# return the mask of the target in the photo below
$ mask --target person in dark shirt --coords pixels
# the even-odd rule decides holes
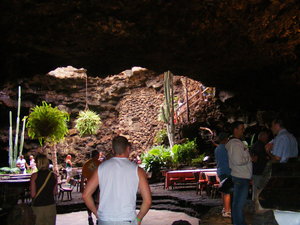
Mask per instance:
[[[268,142],[269,140],[269,136],[270,136],[268,131],[261,131],[258,136],[258,140],[253,146],[251,149],[251,154],[253,158],[253,178],[252,176],[253,186],[252,199],[254,202],[256,211],[257,211],[261,208],[258,200],[258,196],[260,192],[257,191],[261,188],[261,184],[263,177],[262,175],[268,161],[268,156],[265,150],[265,146]]]
[[[57,176],[53,172],[49,170],[49,161],[45,155],[40,154],[36,157],[38,172],[32,174],[30,182],[30,186],[32,201],[32,208],[34,213],[36,217],[36,225],[55,225],[56,221],[56,211],[55,196],[57,192]]]

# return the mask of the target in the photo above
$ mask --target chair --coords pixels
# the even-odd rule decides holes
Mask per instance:
[[[216,173],[206,173],[207,185],[207,195],[210,195],[211,198],[215,198],[218,192],[219,185],[220,183]]]
[[[61,183],[57,185],[59,185],[59,191],[58,200],[61,196],[61,201],[63,201],[65,191],[67,194],[67,200],[72,200],[72,194],[73,190],[77,185],[78,181],[74,179],[70,179],[70,183],[69,181],[70,186],[69,187],[63,186]]]
[[[75,179],[77,183],[76,186],[76,191],[79,192],[80,190],[81,175],[82,174],[76,174],[78,175],[74,175],[73,177],[74,181]]]
[[[196,194],[198,194],[198,193],[202,196],[203,189],[204,190],[207,186],[207,182],[208,182],[206,178],[206,176],[204,172],[200,172],[199,174],[198,172],[198,179],[196,189]]]

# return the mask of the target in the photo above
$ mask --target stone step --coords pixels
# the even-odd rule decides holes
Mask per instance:
[[[180,206],[179,202],[171,199],[164,199],[160,200],[152,200],[152,206],[157,205],[169,205]],[[140,205],[142,202],[142,200],[137,200],[137,205]]]
[[[201,215],[209,209],[203,209],[203,205],[199,204],[194,204],[190,202],[183,201],[171,196],[158,196],[154,195],[153,198],[151,209],[164,210],[168,210],[178,212],[182,212],[194,217],[200,218]],[[71,204],[67,201],[63,202],[59,202],[57,206],[57,210],[59,214],[63,213],[67,213],[79,211],[86,210],[86,206],[85,205],[82,201],[78,201],[75,203]],[[141,209],[140,208],[142,201],[143,200],[139,197],[138,196],[137,203],[137,209]]]

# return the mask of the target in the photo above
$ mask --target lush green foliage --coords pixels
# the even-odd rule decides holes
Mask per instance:
[[[37,106],[31,109],[26,126],[28,129],[28,135],[33,139],[37,138],[41,145],[45,142],[54,143],[58,142],[63,139],[68,132],[67,122],[69,121],[69,113],[61,111],[56,107],[52,108],[51,104],[47,104],[44,100],[41,106]]]
[[[147,152],[142,155],[142,161],[145,166],[145,170],[148,172],[153,171],[158,169],[158,170],[162,167],[169,167],[172,162],[171,151],[163,146],[155,146]]]
[[[196,158],[192,159],[191,165],[192,164],[193,166],[197,166],[196,167],[201,165],[204,159],[205,155],[204,153],[202,154],[201,154]]]
[[[205,155],[203,154],[197,157],[197,146],[195,140],[189,141],[183,144],[178,144],[174,145],[172,149],[161,146],[156,146],[151,149],[147,152],[142,155],[142,161],[145,167],[145,171],[149,172],[154,170],[158,170],[164,167],[167,168],[177,168],[181,165],[192,165],[192,161],[195,157],[199,161],[204,158]]]
[[[165,129],[161,129],[163,130],[160,130],[157,132],[155,137],[154,138],[154,145],[166,145],[168,141],[167,130]]]
[[[190,165],[193,158],[195,158],[197,153],[197,146],[195,140],[191,141],[189,141],[183,144],[175,144],[172,149],[174,161],[175,162],[177,163]]]
[[[99,115],[94,112],[90,110],[85,110],[87,111],[80,111],[78,116],[75,122],[76,122],[75,128],[79,131],[80,135],[80,136],[87,135],[96,134],[102,123]]]
[[[1,167],[0,170],[0,174],[18,174],[20,171],[21,170],[17,167],[9,168],[11,167]]]

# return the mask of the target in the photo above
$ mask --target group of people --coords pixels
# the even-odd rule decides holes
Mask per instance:
[[[35,156],[31,155],[29,157],[29,166],[26,161],[27,160],[25,160],[23,155],[20,155],[17,160],[16,162],[16,166],[20,169],[20,174],[26,174],[26,170],[30,170],[31,173],[37,171],[37,169],[34,157]]]
[[[107,160],[96,150],[92,152],[92,158],[87,161],[82,167],[81,185],[82,197],[88,209],[88,225],[94,225],[92,214],[97,218],[97,225],[123,225],[127,224],[140,225],[144,217],[149,210],[152,203],[151,191],[147,180],[147,176],[144,170],[138,166],[138,164],[129,160],[129,156],[131,152],[131,144],[125,137],[121,136],[113,137],[112,144],[112,149],[115,155],[111,159]],[[224,206],[221,214],[225,217],[231,217],[234,225],[246,225],[243,211],[248,195],[250,181],[252,180],[253,186],[253,199],[256,203],[256,209],[261,210],[258,200],[258,195],[267,181],[270,174],[271,163],[287,163],[289,159],[298,157],[298,146],[295,137],[284,128],[284,123],[280,120],[273,120],[271,129],[274,135],[274,139],[270,141],[270,135],[268,131],[263,131],[259,133],[257,142],[249,150],[243,139],[245,127],[243,122],[237,121],[232,124],[232,135],[223,132],[218,135],[219,143],[215,150],[215,156],[217,163],[217,173],[220,180],[231,179],[233,182],[233,189],[232,193],[229,191],[222,194]],[[46,224],[53,225],[56,217],[55,196],[57,192],[57,177],[49,168],[49,161],[45,155],[38,155],[36,159],[38,172],[32,174],[31,179],[31,194],[33,201],[33,209],[36,216],[36,225]],[[142,200],[140,210],[136,212],[136,195],[139,190]],[[66,162],[72,166],[70,157],[67,157]],[[231,193],[234,198],[231,200]]]
[[[129,156],[131,152],[131,145],[125,137],[118,136],[112,139],[112,147],[115,157],[105,161],[104,153],[96,150],[92,151],[92,158],[87,161],[82,167],[81,185],[82,197],[88,209],[88,225],[94,224],[92,213],[97,219],[97,225],[118,225],[133,224],[140,225],[144,217],[150,208],[152,201],[150,189],[145,171],[136,163],[129,160]],[[32,200],[32,205],[33,211],[36,217],[35,225],[55,225],[56,217],[56,211],[55,196],[57,192],[58,178],[49,167],[49,161],[46,155],[39,154],[36,158],[36,164],[38,171],[32,174],[30,182],[30,189]],[[143,200],[140,210],[136,214],[136,195],[139,190]],[[71,158],[67,157],[66,162],[72,166]]]
[[[264,211],[258,200],[258,196],[270,178],[271,174],[272,163],[285,163],[294,158],[298,158],[298,146],[296,138],[286,130],[283,121],[280,119],[274,119],[271,126],[271,130],[275,138],[271,140],[271,133],[267,130],[261,131],[258,135],[258,140],[249,150],[243,139],[245,128],[244,123],[240,121],[233,122],[232,124],[231,135],[227,133],[221,132],[218,136],[219,145],[215,148],[215,156],[217,164],[217,173],[221,183],[225,179],[232,180],[234,189],[222,192],[223,204],[222,216],[226,217],[231,217],[234,225],[246,225],[243,211],[249,192],[249,185],[252,180],[253,187],[252,200],[254,201],[256,213]],[[233,197],[231,202],[231,193]]]

